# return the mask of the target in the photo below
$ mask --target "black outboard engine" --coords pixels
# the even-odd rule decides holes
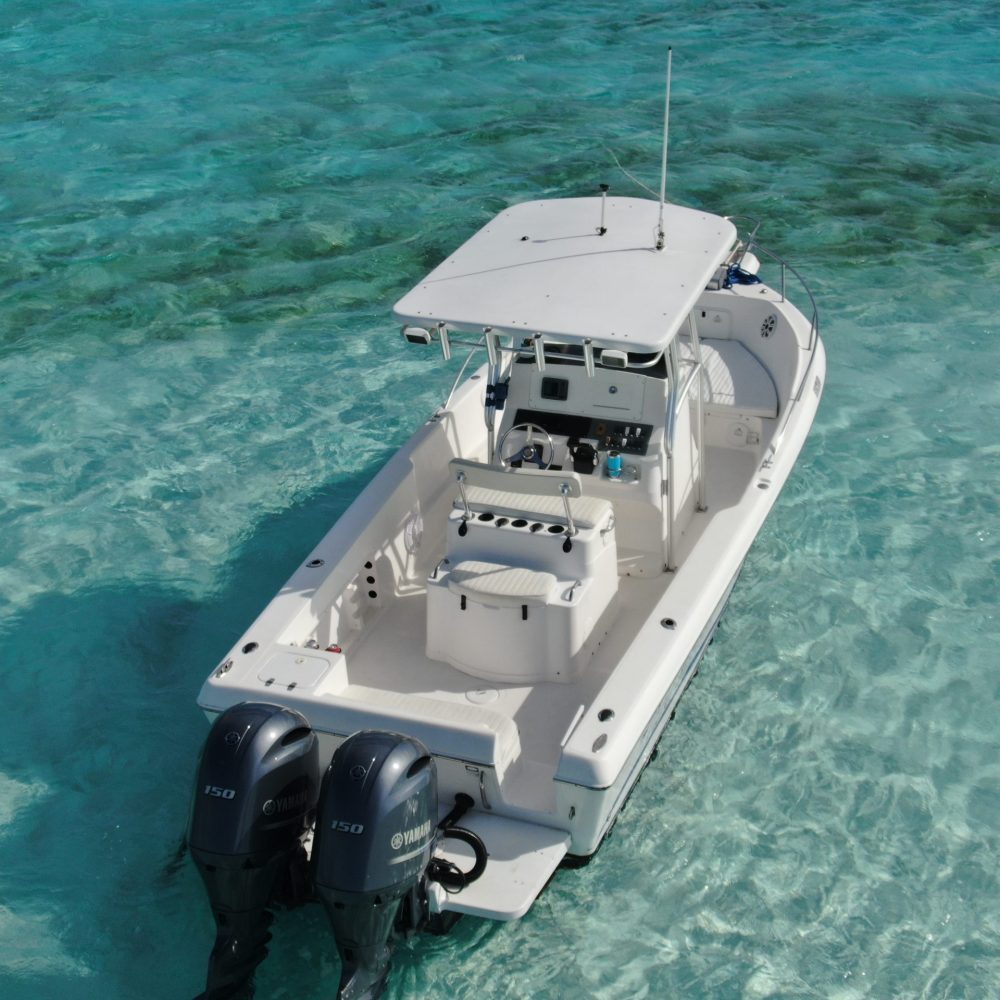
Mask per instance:
[[[188,837],[191,853],[207,889],[217,926],[216,942],[210,957],[206,989],[198,1000],[222,1000],[252,996],[252,977],[257,965],[266,957],[271,915],[266,910],[277,883],[307,865],[301,839],[313,822],[319,790],[318,741],[304,717],[294,711],[270,704],[244,703],[224,711],[214,723],[202,751]]]
[[[314,888],[327,909],[343,965],[338,995],[341,1000],[373,1000],[382,995],[389,971],[392,946],[390,936],[402,903],[411,914],[425,909],[418,898],[436,836],[437,783],[435,763],[424,746],[416,739],[386,732],[368,731],[350,736],[335,753],[324,778],[313,849]]]

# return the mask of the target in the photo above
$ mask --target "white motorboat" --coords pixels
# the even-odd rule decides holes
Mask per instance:
[[[505,921],[523,916],[560,864],[586,862],[602,844],[700,662],[757,533],[791,471],[815,416],[826,373],[813,296],[802,286],[805,314],[785,294],[796,272],[730,219],[683,207],[604,193],[597,197],[526,202],[504,210],[415,286],[394,308],[413,349],[470,350],[449,397],[393,456],[212,672],[197,699],[214,724],[203,753],[189,839],[220,925],[205,997],[239,996],[264,952],[266,907],[291,873],[329,909],[344,967],[340,997],[379,996],[388,971],[392,929],[446,928],[458,913]],[[757,276],[762,263],[775,275],[770,286]]]

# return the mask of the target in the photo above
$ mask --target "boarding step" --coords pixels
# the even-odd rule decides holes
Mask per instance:
[[[516,920],[526,913],[551,877],[568,850],[570,836],[568,832],[475,810],[463,816],[458,825],[475,832],[482,840],[488,853],[488,862],[482,876],[459,892],[449,894],[438,882],[427,885],[431,912],[448,911],[501,921]],[[440,842],[434,855],[453,862],[464,871],[469,871],[475,862],[472,849],[457,839],[447,839]]]

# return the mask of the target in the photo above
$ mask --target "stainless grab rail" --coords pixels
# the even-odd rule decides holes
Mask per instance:
[[[485,345],[481,340],[480,343],[473,346],[457,374],[446,399],[443,404],[442,409],[447,410],[450,406],[454,395],[469,364],[478,351],[484,349]]]
[[[686,398],[696,378],[700,373],[702,368],[701,364],[690,359],[681,359],[680,364],[690,368],[676,392],[668,395],[667,431],[665,445],[668,458],[672,458],[675,432],[676,417],[681,405]]]
[[[747,255],[752,252],[762,254],[781,266],[781,284],[780,291],[782,302],[787,298],[785,290],[786,280],[786,270],[791,272],[798,281],[809,300],[812,310],[810,318],[810,336],[806,350],[812,352],[819,333],[819,314],[815,299],[808,285],[796,268],[778,254],[763,246],[756,238],[762,222],[755,217],[747,215],[733,215],[725,217],[730,221],[743,220],[751,224],[752,228],[747,236],[741,238],[733,257],[739,254],[737,263],[741,264]]]
[[[676,524],[674,497],[676,480],[675,451],[676,420],[681,408],[695,383],[702,375],[704,368],[701,358],[700,345],[696,329],[692,319],[690,325],[695,355],[693,359],[680,359],[676,337],[670,344],[667,351],[668,387],[665,445],[667,463],[663,510],[664,526],[664,564],[667,571],[675,570],[675,535]],[[701,511],[706,510],[705,489],[704,456],[702,432],[703,411],[702,407],[703,393],[699,392],[695,431],[699,457],[697,509]],[[680,369],[685,367],[689,369],[682,379]]]
[[[786,298],[785,285],[785,271],[790,271],[798,281],[809,300],[812,310],[810,318],[810,337],[806,350],[811,352],[815,346],[815,342],[819,332],[819,314],[815,299],[804,278],[793,266],[777,254],[758,243],[754,241],[749,243],[746,252],[750,252],[751,247],[755,253],[761,253],[780,265],[781,269],[781,284],[780,293],[783,302]]]
[[[809,355],[814,356],[819,334],[819,312],[814,296],[806,281],[796,268],[779,255],[760,244],[756,238],[761,223],[752,216],[737,215],[728,217],[731,221],[742,218],[754,225],[751,231],[742,243],[743,249],[739,257],[740,264],[749,252],[755,252],[780,265],[780,293],[782,302],[786,300],[786,270],[794,275],[809,301],[812,310],[809,320],[809,339],[805,349]],[[790,401],[769,444],[765,466],[770,464],[782,440],[795,404],[800,401],[811,372],[813,356],[804,367],[803,373],[798,385],[790,397]]]

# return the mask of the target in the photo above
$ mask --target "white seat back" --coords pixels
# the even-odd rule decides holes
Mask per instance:
[[[506,469],[483,463],[462,459],[451,459],[449,466],[453,478],[457,481],[460,471],[464,476],[464,484],[498,491],[536,496],[547,496],[562,497],[562,485],[568,487],[565,495],[571,498],[579,498],[582,494],[582,480],[578,473],[566,471],[515,469]]]

